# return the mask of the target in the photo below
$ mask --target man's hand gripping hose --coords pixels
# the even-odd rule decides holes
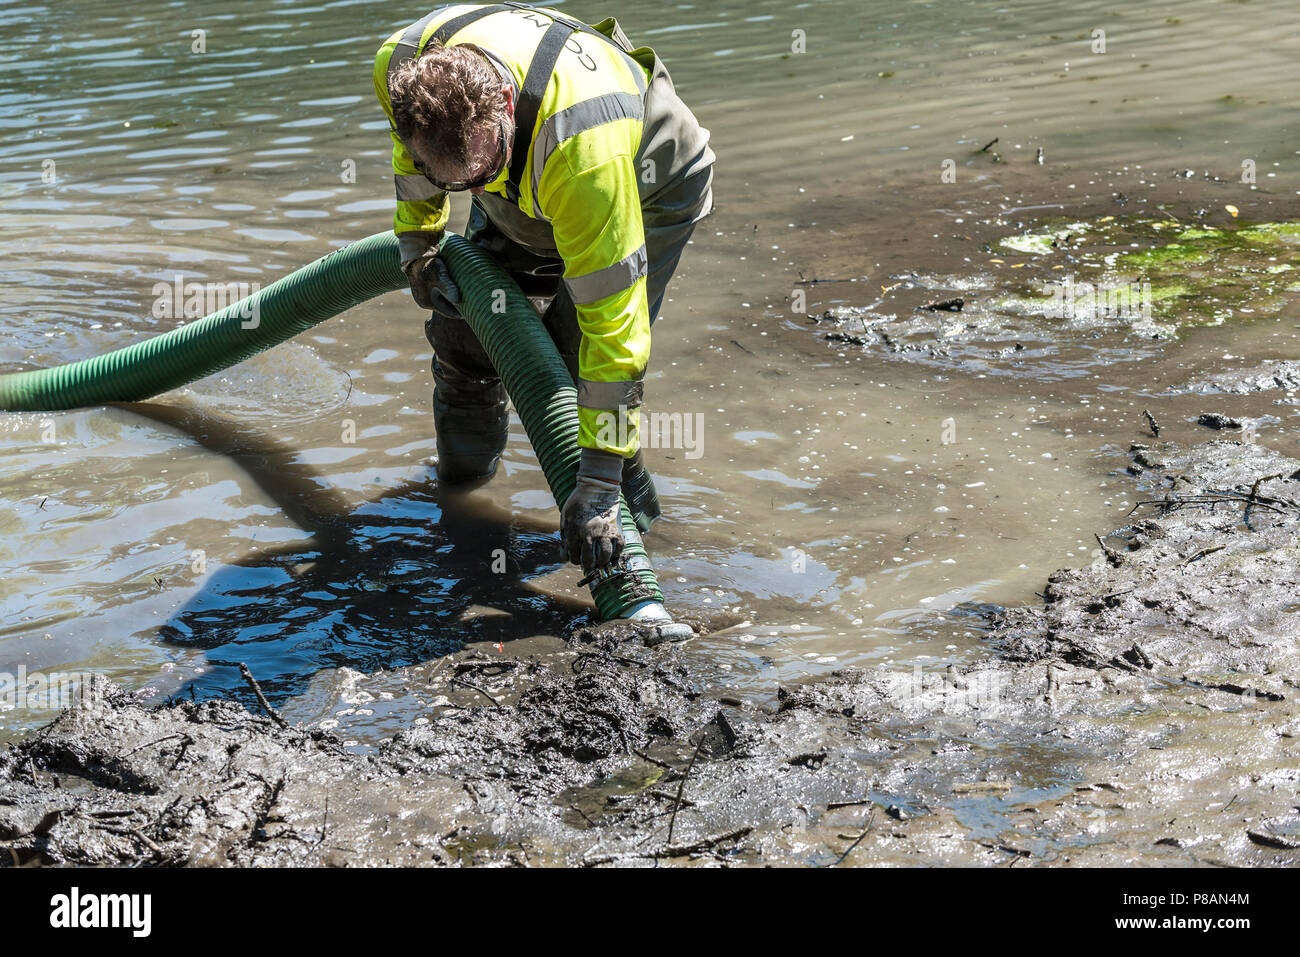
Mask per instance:
[[[622,456],[583,447],[575,489],[566,502],[562,514],[562,544],[567,560],[581,565],[587,574],[579,583],[580,587],[619,576],[627,576],[635,581],[635,570],[623,556],[623,537],[620,522],[620,495],[622,468]],[[689,625],[675,622],[660,602],[648,597],[627,610],[624,619],[635,622],[647,645],[654,645],[666,641],[680,641],[694,636]]]

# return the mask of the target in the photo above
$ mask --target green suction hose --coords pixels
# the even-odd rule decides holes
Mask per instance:
[[[245,360],[371,298],[406,286],[407,281],[400,265],[396,238],[391,234],[377,234],[330,253],[235,304],[159,336],[100,356],[53,368],[0,376],[0,409],[10,411],[52,411],[119,402],[139,401],[181,386]]]
[[[461,236],[447,234],[439,251],[461,292],[460,312],[473,330],[499,375],[522,421],[557,504],[563,505],[575,487],[579,458],[576,388],[564,363],[532,305],[512,279],[489,254]],[[632,513],[624,499],[621,515],[628,569],[626,574],[596,582],[591,589],[601,619],[620,617],[628,610],[646,600],[664,601]],[[498,311],[504,294],[504,311]]]
[[[400,264],[396,236],[385,231],[336,250],[233,305],[157,337],[93,358],[48,369],[0,375],[0,411],[50,411],[145,399],[230,367],[358,304],[408,285]],[[562,505],[574,488],[578,463],[576,389],[557,350],[528,299],[490,255],[462,237],[448,233],[441,251],[462,294],[461,311],[498,371],[531,441],[556,502]],[[625,499],[621,513],[628,570],[592,584],[593,599],[601,619],[618,618],[645,600],[664,600],[639,534],[637,522]],[[649,477],[634,483],[638,499]],[[505,312],[492,309],[505,296]]]

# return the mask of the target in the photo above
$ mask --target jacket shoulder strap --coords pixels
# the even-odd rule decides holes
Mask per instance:
[[[421,48],[420,42],[425,30],[443,11],[439,8],[414,23],[406,29],[397,43],[389,61],[387,73],[391,76],[401,64],[415,57]],[[473,10],[452,18],[438,28],[425,46],[436,42],[443,45],[456,33],[473,22],[484,17],[511,9],[512,5],[503,3],[490,5]]]
[[[509,176],[509,181],[516,195],[522,178],[527,156],[540,110],[542,99],[560,53],[574,29],[567,23],[556,20],[547,28],[532,57],[520,94],[519,102],[516,106],[515,115],[516,130]]]

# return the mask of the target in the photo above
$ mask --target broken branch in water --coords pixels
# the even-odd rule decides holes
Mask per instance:
[[[1113,567],[1118,567],[1123,561],[1123,554],[1117,550],[1107,545],[1099,534],[1094,533],[1094,537],[1101,548],[1109,564]]]
[[[802,271],[799,271],[800,279],[796,281],[795,285],[810,285],[845,282],[856,282],[858,278],[818,279],[820,278],[807,279],[803,277]]]
[[[1144,409],[1142,413],[1146,420],[1153,436],[1158,438],[1160,433],[1160,428],[1152,413],[1148,410]]]

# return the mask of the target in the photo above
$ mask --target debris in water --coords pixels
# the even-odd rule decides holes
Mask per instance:
[[[1219,413],[1203,413],[1198,418],[1198,424],[1217,430],[1240,430],[1244,428],[1244,424],[1242,420]]]

